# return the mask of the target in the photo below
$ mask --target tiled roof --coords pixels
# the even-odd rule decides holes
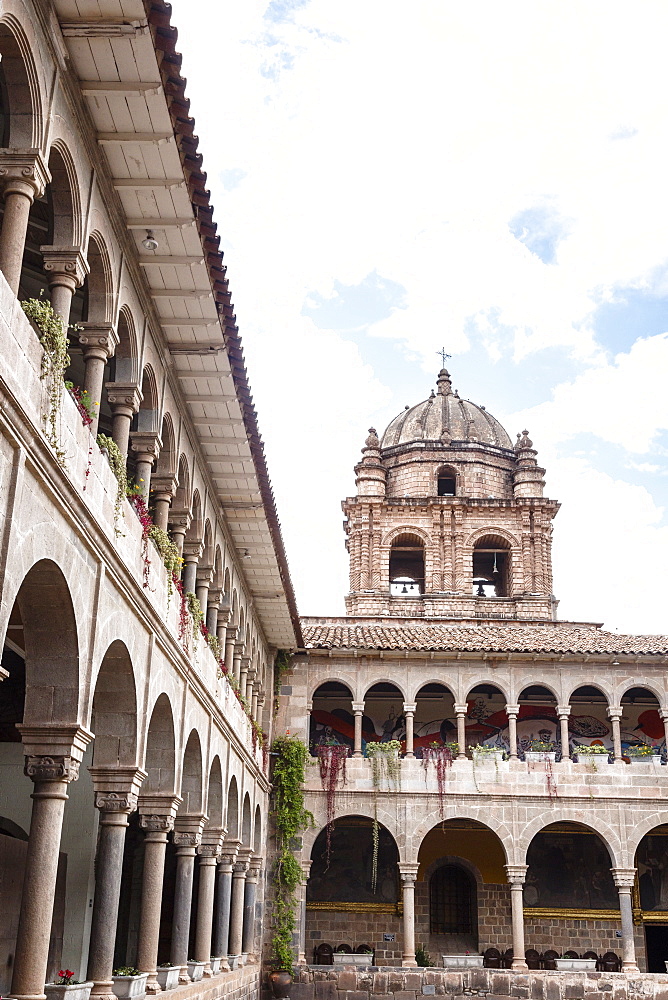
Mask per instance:
[[[302,630],[306,649],[353,649],[470,652],[498,652],[611,654],[668,655],[668,635],[621,635],[603,631],[591,625],[567,623],[525,624],[486,623],[477,624],[452,622],[360,624],[348,619],[324,619],[302,618]]]

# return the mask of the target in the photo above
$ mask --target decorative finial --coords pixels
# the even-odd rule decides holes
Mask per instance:
[[[533,444],[532,440],[528,437],[528,430],[525,429],[522,433],[522,438],[520,443],[520,447],[524,449],[525,448],[529,449],[533,448]]]
[[[452,391],[449,373],[444,367],[440,372],[437,381],[437,390],[439,395],[449,395]]]
[[[366,447],[376,449],[380,447],[380,442],[375,428],[371,427],[368,431],[368,436],[365,442]]]

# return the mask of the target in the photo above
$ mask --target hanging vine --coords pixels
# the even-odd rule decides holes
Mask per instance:
[[[331,839],[333,823],[335,816],[335,801],[336,791],[340,784],[345,786],[346,780],[346,763],[348,755],[348,747],[343,745],[337,745],[319,744],[316,749],[319,762],[321,785],[327,796],[326,856],[326,867],[329,867],[331,852]]]
[[[375,893],[377,886],[379,836],[379,826],[377,816],[378,793],[381,789],[383,779],[387,779],[387,790],[399,790],[400,786],[401,766],[398,755],[401,748],[401,741],[391,740],[386,742],[377,742],[371,741],[366,744],[366,755],[370,760],[372,772],[372,780],[374,792],[374,812],[372,832],[373,844],[371,891]]]
[[[293,973],[294,958],[292,944],[292,938],[295,927],[296,892],[302,878],[302,870],[291,848],[291,844],[304,830],[313,825],[313,815],[304,807],[304,795],[305,767],[309,755],[307,746],[298,738],[287,735],[274,740],[272,751],[275,757],[272,779],[274,800],[273,811],[278,852],[272,874],[275,892],[272,943],[272,966],[275,970]]]
[[[66,326],[47,300],[40,297],[27,299],[20,304],[26,316],[36,327],[40,343],[44,351],[41,364],[40,378],[46,382],[48,394],[48,408],[46,416],[46,434],[47,440],[54,450],[58,463],[64,467],[65,461],[65,454],[60,445],[58,433],[58,419],[60,414],[65,373],[70,363],[68,352],[69,341],[67,337]]]
[[[117,487],[114,505],[114,530],[117,537],[123,534],[118,526],[119,521],[124,515],[123,504],[128,492],[128,484],[126,462],[115,441],[107,435],[100,432],[97,436],[97,444],[106,454],[111,468],[117,481]]]
[[[148,542],[153,522],[151,515],[147,507],[144,496],[140,493],[134,490],[130,490],[128,494],[128,499],[136,514],[140,522],[142,529],[142,536],[141,540],[142,546],[143,572],[143,587],[148,589],[150,581],[149,573],[150,567],[150,560],[148,554]]]
[[[453,752],[450,747],[436,744],[432,745],[423,749],[423,755],[422,760],[426,780],[430,763],[433,764],[436,770],[439,801],[439,810],[441,819],[445,818],[445,792],[447,772],[451,765],[453,760]]]
[[[191,617],[191,627],[193,642],[193,651],[196,650],[198,640],[201,634],[201,629],[204,623],[203,615],[200,602],[196,595],[191,592],[186,592],[187,609]]]

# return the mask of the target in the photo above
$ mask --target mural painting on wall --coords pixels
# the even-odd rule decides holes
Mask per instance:
[[[312,850],[312,864],[308,883],[307,902],[366,903],[396,903],[398,899],[398,853],[392,837],[383,827],[379,826],[377,882],[375,893],[372,888],[373,842],[372,825],[371,819],[337,819],[333,826],[331,837],[331,850],[328,863],[325,831],[321,831]]]
[[[572,908],[609,910],[619,908],[618,893],[612,878],[610,857],[601,840],[595,834],[570,832],[550,832],[538,833],[530,845],[527,857],[528,868],[524,889],[524,904],[528,907]]]
[[[636,858],[641,909],[668,911],[668,831],[663,834],[656,834],[645,836],[638,847]]]
[[[508,720],[503,699],[483,696],[469,699],[466,726],[467,745],[486,744],[509,750]],[[438,709],[430,704],[423,706],[418,699],[414,730],[414,751],[419,758],[422,754],[422,749],[436,742],[443,744],[457,740],[455,709],[447,704]],[[613,751],[611,726],[606,716],[607,706],[601,704],[573,705],[569,719],[570,750],[576,745],[599,744]],[[643,742],[663,750],[665,746],[664,724],[657,710],[638,705],[624,705],[621,723],[622,748]],[[542,740],[560,743],[559,723],[555,707],[550,705],[521,704],[517,722],[518,747],[521,752],[529,749],[532,740]],[[338,707],[326,710],[318,708],[316,698],[311,716],[310,738],[312,747],[326,742],[354,746],[354,716],[348,708]],[[362,719],[363,748],[370,741],[405,740],[405,718],[400,704],[387,707],[381,706],[373,715],[369,709]]]

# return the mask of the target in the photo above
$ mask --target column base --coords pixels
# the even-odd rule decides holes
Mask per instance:
[[[43,993],[39,994],[30,994],[26,995],[18,994],[11,994],[9,998],[5,998],[5,1000],[46,1000],[46,995]]]
[[[622,967],[621,971],[624,973],[635,974],[639,974],[639,969],[636,963],[626,962],[622,962]]]
[[[153,981],[149,979],[146,985],[146,994],[152,996],[153,996],[163,991],[160,985],[157,981],[157,979]]]
[[[220,966],[220,972],[227,972],[231,971],[229,963],[227,958],[222,958]]]
[[[230,971],[233,971],[240,967],[241,967],[241,955],[229,955],[228,958],[229,967]]]
[[[112,979],[107,981],[95,981],[90,994],[96,1000],[117,1000],[116,996],[113,990],[113,983]]]
[[[528,971],[528,965],[524,959],[513,959],[511,965],[511,971]]]
[[[178,981],[180,985],[188,985],[191,983],[191,979],[188,973],[188,969],[187,965],[180,967],[179,977]]]
[[[403,955],[402,958],[402,967],[410,968],[417,967],[417,963],[414,955]]]

